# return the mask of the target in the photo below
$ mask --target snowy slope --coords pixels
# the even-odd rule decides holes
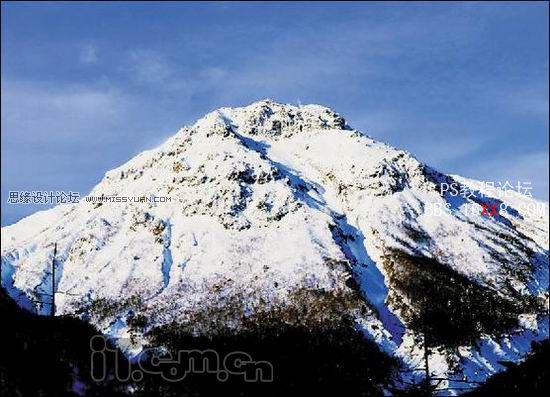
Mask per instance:
[[[480,350],[465,344],[451,350],[434,349],[429,362],[434,375],[446,376],[459,367],[457,378],[480,380],[501,369],[498,360],[519,360],[528,351],[530,342],[548,336],[547,320],[541,314],[548,301],[548,205],[519,194],[499,201],[509,209],[497,217],[481,216],[482,204],[497,194],[475,181],[440,173],[416,160],[408,153],[376,141],[349,126],[340,115],[320,105],[291,106],[265,100],[243,108],[221,108],[180,131],[157,149],[146,151],[108,173],[88,196],[155,197],[171,202],[82,202],[42,211],[2,229],[2,284],[22,306],[46,314],[50,307],[32,302],[52,290],[50,271],[54,242],[58,246],[56,281],[57,314],[81,315],[113,337],[130,334],[143,338],[146,331],[173,322],[189,325],[196,334],[213,331],[202,313],[213,308],[227,326],[238,332],[242,317],[277,306],[301,305],[304,291],[323,291],[347,302],[343,309],[354,318],[360,330],[413,369],[422,366],[423,352],[415,341],[420,335],[413,326],[423,291],[411,293],[408,279],[459,280],[466,289],[522,309],[515,313],[519,324],[498,337],[484,328],[479,331]],[[474,193],[468,198],[440,192],[440,183],[469,186]],[[127,321],[138,314],[146,319],[146,330],[134,331]],[[538,305],[522,305],[525,299],[537,301]]]

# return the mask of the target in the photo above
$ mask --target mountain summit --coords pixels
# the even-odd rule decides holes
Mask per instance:
[[[80,203],[63,205],[37,213],[2,229],[2,285],[21,306],[45,315],[52,310],[45,297],[55,291],[57,315],[80,316],[111,337],[131,336],[144,346],[154,332],[176,324],[198,335],[240,331],[276,318],[289,326],[337,325],[343,318],[350,319],[357,330],[411,370],[422,366],[427,353],[422,344],[430,345],[428,361],[432,375],[479,382],[502,368],[501,361],[519,361],[529,349],[529,342],[548,337],[548,217],[536,209],[548,210],[548,205],[511,191],[506,197],[478,182],[438,172],[407,153],[376,141],[351,127],[341,115],[320,105],[293,106],[265,100],[240,108],[220,108],[178,132],[157,149],[145,151],[107,174]],[[482,214],[491,203],[500,213]],[[55,278],[50,272],[56,243]]]

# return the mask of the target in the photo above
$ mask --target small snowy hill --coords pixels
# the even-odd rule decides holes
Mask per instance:
[[[50,270],[55,242],[58,248],[55,286],[58,315],[81,316],[112,337],[132,335],[145,344],[151,331],[176,323],[198,335],[219,332],[219,323],[236,334],[260,314],[275,310],[301,313],[284,319],[290,326],[338,322],[344,315],[353,319],[359,331],[411,368],[422,368],[424,353],[421,342],[427,333],[432,350],[429,358],[432,374],[478,381],[503,368],[498,361],[517,361],[528,352],[530,342],[548,336],[548,204],[517,194],[504,198],[475,181],[439,173],[404,151],[387,146],[354,129],[337,113],[320,105],[291,106],[266,100],[241,108],[220,108],[181,130],[157,149],[146,151],[106,175],[85,200],[38,213],[2,229],[2,284],[20,305],[46,315],[50,308],[35,301],[52,290]],[[497,216],[481,216],[482,209],[487,201],[508,209]],[[471,189],[469,198],[442,191],[440,185]],[[145,196],[146,202],[129,202]]]

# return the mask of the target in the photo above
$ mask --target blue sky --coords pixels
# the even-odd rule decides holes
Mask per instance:
[[[239,106],[268,97],[284,103],[322,103],[343,114],[351,125],[378,139],[412,152],[420,159],[444,171],[496,182],[530,182],[535,196],[548,200],[548,68],[548,3],[396,3],[227,3],[26,3],[2,2],[2,122],[1,173],[2,225],[10,224],[37,210],[38,206],[6,204],[9,190],[44,190],[77,191],[84,195],[103,177],[104,173],[142,151],[157,146],[180,127],[221,106]]]

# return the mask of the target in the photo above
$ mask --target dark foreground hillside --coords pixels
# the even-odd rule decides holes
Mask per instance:
[[[90,374],[90,339],[98,333],[90,325],[73,318],[38,316],[21,309],[0,289],[0,317],[2,321],[2,350],[0,356],[0,396],[44,397],[109,396],[121,397],[130,395],[139,397],[162,396],[248,396],[339,395],[344,392],[346,396],[383,396],[383,390],[391,390],[391,379],[399,369],[394,361],[380,352],[375,345],[363,339],[348,327],[337,329],[319,329],[315,331],[301,328],[284,329],[281,325],[252,333],[244,333],[237,337],[220,334],[214,338],[196,338],[172,328],[156,334],[156,341],[177,350],[215,350],[221,358],[234,351],[247,352],[254,360],[271,362],[273,369],[272,382],[246,382],[243,375],[231,375],[224,383],[214,374],[189,374],[180,382],[168,382],[158,375],[147,375],[139,382],[125,383],[113,378],[115,355],[106,355],[109,377],[103,382],[92,381]],[[550,354],[550,344],[545,342],[535,346],[533,353],[521,364],[512,366],[504,373],[496,375],[484,385],[467,395],[472,397],[495,396],[523,396],[540,395],[548,389],[548,370],[546,365]],[[118,353],[119,366],[128,367],[128,362]],[[425,391],[403,394],[425,396]]]
[[[0,396],[22,396],[26,397],[41,396],[70,397],[85,392],[87,396],[123,396],[122,385],[115,382],[91,383],[90,370],[90,339],[98,333],[89,325],[76,319],[68,318],[39,316],[19,308],[11,298],[0,287],[0,314],[2,333],[2,346],[0,356]]]
[[[397,363],[379,351],[376,345],[364,339],[347,326],[339,329],[319,329],[315,331],[297,327],[288,330],[280,324],[258,332],[250,332],[235,336],[221,334],[213,338],[196,338],[172,328],[158,333],[157,340],[177,350],[214,350],[223,358],[233,351],[245,352],[257,361],[268,361],[273,366],[272,381],[264,382],[247,382],[243,375],[232,375],[224,382],[220,381],[215,374],[189,374],[184,380],[177,382],[166,381],[158,375],[147,375],[139,382],[131,383],[132,396],[213,396],[217,395],[234,396],[280,396],[299,395],[305,390],[313,395],[336,395],[344,389],[347,396],[382,396],[384,386],[390,383]],[[127,386],[113,379],[100,383],[92,382],[90,374],[90,339],[98,333],[89,325],[73,318],[38,316],[21,309],[1,290],[0,295],[0,313],[3,331],[2,353],[0,357],[0,396],[38,396],[126,396]],[[109,356],[108,366],[112,376],[114,357]],[[121,367],[129,364],[119,356]]]

